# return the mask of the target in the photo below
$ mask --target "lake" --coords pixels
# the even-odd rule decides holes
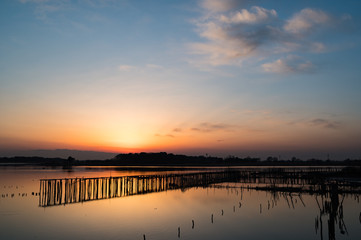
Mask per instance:
[[[159,240],[182,239],[361,239],[361,205],[359,201],[361,190],[359,179],[344,180],[338,177],[330,177],[334,173],[340,172],[342,168],[223,168],[191,168],[185,169],[165,168],[160,171],[155,168],[130,168],[126,169],[107,167],[74,167],[70,169],[41,167],[19,167],[1,166],[0,171],[0,239],[155,239]]]

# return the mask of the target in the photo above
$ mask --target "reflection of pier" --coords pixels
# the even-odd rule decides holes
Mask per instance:
[[[233,182],[240,178],[239,171],[224,171],[222,172],[208,172],[184,174],[157,175],[143,176],[104,177],[98,178],[79,178],[57,179],[44,179],[40,180],[40,187],[39,206],[45,207],[96,200],[122,197],[134,195],[178,189],[184,189],[194,187],[204,187],[210,184],[226,182]]]
[[[283,168],[257,169],[230,170],[214,172],[205,172],[181,174],[167,174],[159,175],[87,178],[47,179],[40,180],[39,207],[45,207],[96,200],[122,197],[178,189],[184,190],[193,187],[208,187],[236,189],[238,196],[238,190],[241,189],[241,200],[243,190],[267,191],[271,193],[271,198],[266,206],[260,204],[260,210],[273,208],[281,199],[285,199],[289,208],[295,208],[298,200],[306,208],[302,195],[309,195],[314,196],[319,210],[314,222],[316,234],[320,235],[321,240],[324,239],[324,233],[328,232],[328,240],[336,240],[337,227],[340,234],[348,234],[347,228],[344,221],[343,202],[346,196],[359,200],[361,192],[361,183],[359,178],[348,178],[350,173],[340,168]],[[213,224],[213,213],[210,218]],[[238,206],[241,207],[241,201]],[[235,211],[235,205],[232,210]]]

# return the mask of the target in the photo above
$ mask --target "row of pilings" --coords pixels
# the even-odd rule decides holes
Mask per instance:
[[[210,172],[205,172],[178,174],[150,175],[138,176],[105,177],[95,178],[76,178],[54,179],[44,179],[40,180],[40,187],[39,206],[44,207],[88,201],[122,197],[134,195],[178,189],[185,189],[193,187],[206,187],[213,184],[228,182],[264,184],[268,186],[308,185],[313,187],[317,186],[322,188],[322,184],[315,182],[315,177],[329,172],[338,171],[333,169],[318,168],[300,169],[273,168],[269,169],[257,169],[229,170]]]
[[[240,176],[238,171],[223,171],[219,172],[208,172],[184,174],[153,175],[145,176],[133,176],[111,177],[89,178],[76,178],[54,179],[40,179],[40,186],[39,206],[44,207],[52,206],[96,200],[122,197],[134,195],[178,189],[185,189],[193,187],[205,187],[211,184],[226,182],[233,182],[238,180]]]

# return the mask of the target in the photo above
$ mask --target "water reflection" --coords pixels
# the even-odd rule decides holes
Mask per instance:
[[[316,216],[315,226],[316,234],[319,226],[320,228],[320,236],[323,240],[323,234],[322,230],[323,226],[322,218],[325,216],[328,216],[328,222],[327,220],[328,227],[329,239],[332,240],[336,239],[335,236],[335,224],[339,223],[338,224],[339,228],[341,234],[348,234],[346,226],[344,221],[343,214],[343,202],[346,195],[342,194],[342,201],[339,200],[339,192],[338,187],[335,183],[330,186],[330,191],[326,193],[328,199],[324,199],[324,195],[321,195],[321,204],[316,195],[316,199],[320,212],[320,216]]]
[[[316,234],[320,234],[320,239],[324,240],[323,229],[325,217],[327,220],[328,240],[336,240],[336,226],[338,225],[339,232],[343,235],[348,235],[347,227],[344,221],[343,203],[346,195],[350,196],[359,202],[359,195],[361,192],[361,183],[352,179],[348,181],[340,177],[345,177],[341,169],[335,169],[329,168],[327,169],[305,169],[301,170],[291,169],[291,171],[284,169],[276,169],[254,173],[254,177],[249,179],[251,183],[257,183],[257,185],[250,185],[240,187],[242,188],[271,192],[271,196],[272,208],[279,201],[280,197],[284,198],[289,208],[296,208],[294,203],[298,198],[304,207],[306,206],[302,198],[302,194],[315,196],[315,200],[319,209],[319,215],[315,219],[315,228]],[[260,203],[260,213],[262,213],[262,206]],[[270,209],[270,201],[268,201],[268,209]],[[360,224],[361,222],[361,212],[360,214]]]
[[[229,170],[213,172],[205,172],[181,174],[168,174],[158,175],[88,178],[42,179],[40,184],[39,207],[57,206],[67,204],[144,194],[179,189],[184,190],[195,187],[218,188],[226,188],[241,194],[241,200],[238,205],[241,209],[243,191],[256,191],[269,193],[266,205],[259,204],[260,215],[276,206],[283,199],[290,209],[295,209],[298,203],[306,207],[304,197],[313,198],[318,207],[314,220],[315,233],[321,240],[327,239],[326,232],[330,240],[336,239],[337,233],[348,236],[348,230],[344,218],[343,206],[345,198],[351,197],[359,202],[359,196],[361,192],[361,184],[354,181],[347,181],[342,178],[342,170],[334,168],[327,169],[323,168],[293,169],[257,169]],[[210,222],[214,223],[214,216],[212,212]],[[178,238],[182,237],[178,228]],[[194,229],[194,222],[192,218],[192,229]],[[221,216],[225,215],[222,208]],[[235,212],[235,205],[232,210]]]
[[[321,240],[324,240],[324,226],[327,226],[328,238],[330,240],[336,240],[336,226],[338,226],[339,232],[343,235],[348,235],[347,227],[344,220],[343,204],[346,194],[352,197],[359,202],[360,187],[353,186],[353,192],[350,188],[350,186],[339,186],[336,181],[331,183],[324,184],[317,190],[308,186],[303,188],[288,187],[284,188],[271,186],[262,188],[258,187],[247,187],[247,189],[251,189],[259,191],[267,191],[272,192],[271,200],[268,200],[268,210],[272,207],[277,206],[277,202],[284,198],[289,208],[295,209],[296,204],[298,199],[305,208],[306,206],[302,196],[305,194],[314,196],[316,202],[320,213],[315,217],[315,231],[316,235],[319,235]],[[262,205],[260,205],[260,213],[262,213]]]

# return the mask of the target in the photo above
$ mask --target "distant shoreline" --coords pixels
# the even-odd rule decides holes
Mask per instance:
[[[126,167],[208,167],[215,167],[260,166],[268,167],[279,166],[357,166],[361,166],[361,160],[353,160],[349,159],[341,161],[331,160],[322,160],[316,159],[302,160],[294,158],[290,160],[278,160],[280,159],[270,157],[266,160],[261,161],[259,158],[250,158],[252,157],[243,158],[233,157],[223,158],[207,156],[195,156],[177,155],[170,153],[161,152],[159,153],[140,153],[118,154],[113,159],[97,160],[77,160],[70,156],[67,159],[63,158],[48,158],[33,156],[35,157],[24,157],[20,156],[16,157],[0,157],[0,166],[61,166],[65,167],[80,166],[103,166]]]

